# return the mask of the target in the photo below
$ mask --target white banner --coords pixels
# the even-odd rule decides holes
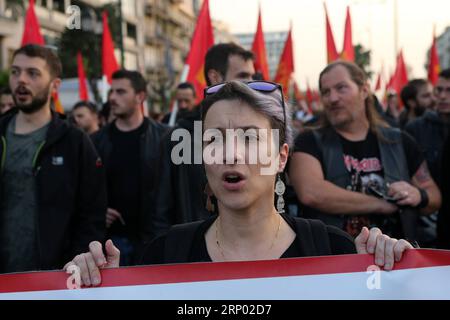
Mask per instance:
[[[373,255],[351,255],[273,260],[269,261],[212,263],[198,263],[112,269],[102,271],[103,281],[101,287],[72,290],[66,289],[74,283],[74,276],[63,272],[41,272],[5,275],[0,276],[0,299],[86,299],[99,300],[108,299],[195,300],[270,300],[339,299],[361,300],[390,299],[450,299],[450,250],[409,250],[400,263],[396,264],[394,270],[388,272],[380,270],[373,265]]]

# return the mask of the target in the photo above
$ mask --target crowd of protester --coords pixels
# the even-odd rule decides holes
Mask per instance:
[[[205,98],[199,105],[194,86],[187,82],[178,84],[174,96],[178,108],[176,113],[146,117],[142,111],[147,95],[147,83],[139,71],[119,70],[113,74],[108,101],[100,107],[89,101],[78,101],[67,116],[58,115],[51,107],[51,93],[57,90],[61,82],[62,69],[58,56],[49,48],[28,44],[14,52],[8,86],[0,91],[1,172],[0,183],[0,273],[38,270],[63,269],[67,262],[76,264],[85,271],[84,284],[99,284],[99,267],[153,263],[266,259],[325,254],[374,253],[374,246],[397,258],[412,244],[420,247],[450,249],[450,137],[450,69],[443,70],[434,88],[426,79],[415,79],[409,82],[399,94],[389,93],[382,102],[371,91],[365,73],[353,63],[338,61],[326,66],[318,77],[321,102],[307,118],[302,106],[287,107],[278,86],[262,81],[251,81],[256,78],[252,53],[233,43],[223,43],[211,47],[205,58],[204,76],[208,87]],[[220,172],[221,168],[196,162],[196,145],[205,143],[195,138],[196,122],[212,128],[243,128],[249,119],[256,119],[257,126],[281,130],[278,172],[268,176],[254,174],[250,166],[247,172]],[[179,142],[174,137],[177,128],[191,134],[189,163],[176,164],[171,160]],[[319,236],[322,250],[312,251],[304,235],[305,220]],[[230,201],[221,183],[234,190],[244,180],[252,189],[237,200]],[[256,218],[243,216],[242,209],[258,212]],[[382,265],[391,269],[393,262],[386,258]],[[252,246],[232,246],[240,240]],[[183,229],[173,226],[193,222]],[[277,104],[280,112],[270,111]]]

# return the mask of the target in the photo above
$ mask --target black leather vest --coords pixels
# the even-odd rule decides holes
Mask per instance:
[[[316,142],[321,152],[323,161],[322,165],[324,172],[324,176],[326,180],[342,188],[349,190],[351,189],[351,175],[345,166],[341,141],[335,130],[331,128],[326,128],[313,131]],[[407,160],[404,151],[402,141],[401,130],[394,128],[388,128],[380,127],[379,130],[384,139],[377,138],[378,142],[384,174],[385,183],[392,183],[398,181],[410,182],[410,179]],[[410,208],[402,208],[400,212],[401,223],[404,235],[407,239],[416,240],[416,234],[418,215],[418,210]],[[327,224],[331,224],[343,229],[345,220],[344,215],[318,213],[317,217]]]

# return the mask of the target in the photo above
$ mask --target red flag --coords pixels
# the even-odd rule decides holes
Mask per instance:
[[[434,30],[433,33],[433,40],[432,45],[430,50],[430,54],[428,70],[428,80],[434,85],[436,84],[441,69],[440,66],[439,58],[437,50],[435,34]]]
[[[119,69],[119,66],[117,62],[116,58],[114,54],[114,45],[110,31],[108,23],[108,18],[105,10],[102,15],[103,21],[103,25],[102,48],[102,65],[103,75],[106,76],[108,83],[110,84],[112,79],[112,75],[115,71]]]
[[[257,31],[256,31],[252,47],[252,51],[255,56],[254,67],[255,65],[255,71],[261,73],[264,80],[269,80],[270,78],[269,74],[269,70],[265,45],[263,30],[262,26],[261,9],[259,9],[258,21],[257,26]]]
[[[282,85],[284,94],[287,96],[288,94],[289,84],[291,76],[294,71],[294,56],[293,51],[292,32],[292,28],[290,28],[285,44],[279,63],[276,75],[273,81]]]
[[[79,96],[80,100],[85,100],[85,101],[89,100],[88,93],[87,85],[86,82],[86,78],[83,65],[83,61],[82,56],[80,51],[78,51],[77,56],[78,75],[79,83]]]
[[[52,97],[55,109],[55,111],[61,114],[65,114],[64,109],[61,102],[59,98],[59,95],[57,91],[56,91],[52,93]]]
[[[203,91],[206,86],[206,81],[204,75],[204,62],[207,51],[214,43],[214,39],[212,25],[209,10],[209,0],[204,0],[203,4],[198,17],[196,27],[191,42],[190,50],[186,60],[186,64],[188,67],[187,81],[192,83],[195,88],[198,102],[203,98]]]
[[[326,35],[327,55],[327,63],[330,63],[334,61],[339,59],[339,55],[337,51],[331,26],[328,16],[327,8],[325,2],[324,4],[326,23]]]
[[[402,50],[401,50],[397,57],[397,61],[396,68],[392,77],[389,83],[389,88],[393,90],[399,95],[403,87],[408,83],[408,79],[406,67],[403,56],[403,54]]]
[[[24,30],[21,43],[21,47],[27,44],[32,44],[45,45],[44,39],[40,32],[40,26],[36,15],[34,9],[34,0],[29,0],[29,6],[26,12],[24,23]]]
[[[34,10],[34,0],[30,0],[28,9],[27,9],[24,21],[24,30],[21,43],[21,47],[28,44],[45,45],[45,41],[40,31],[40,25]],[[62,114],[65,112],[60,101],[59,96],[57,91],[51,93],[52,97],[56,111]]]
[[[341,54],[341,59],[349,61],[354,62],[355,58],[355,54],[352,39],[352,29],[350,12],[350,8],[348,6],[347,8],[347,12],[346,17],[345,28],[344,41],[343,50]]]

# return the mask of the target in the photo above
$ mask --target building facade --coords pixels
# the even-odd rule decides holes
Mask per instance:
[[[128,69],[137,70],[145,75],[149,83],[149,107],[157,112],[162,111],[166,108],[170,99],[170,93],[179,80],[183,69],[185,58],[189,52],[191,39],[195,26],[197,13],[201,6],[202,1],[196,0],[121,0],[122,6],[122,37],[124,61],[123,66]],[[35,10],[47,45],[55,45],[67,25],[70,14],[67,10],[70,6],[77,5],[87,12],[82,12],[82,16],[87,14],[91,16],[93,30],[101,34],[101,17],[97,17],[94,11],[89,9],[99,8],[108,3],[118,3],[119,0],[114,1],[98,0],[35,0]],[[23,31],[23,23],[25,8],[18,6],[17,1],[0,0],[0,70],[8,69],[14,51],[19,47]],[[225,24],[213,21],[216,42],[235,40]],[[121,48],[116,48],[116,56],[119,64],[121,60]],[[101,56],[97,62],[101,64]]]

